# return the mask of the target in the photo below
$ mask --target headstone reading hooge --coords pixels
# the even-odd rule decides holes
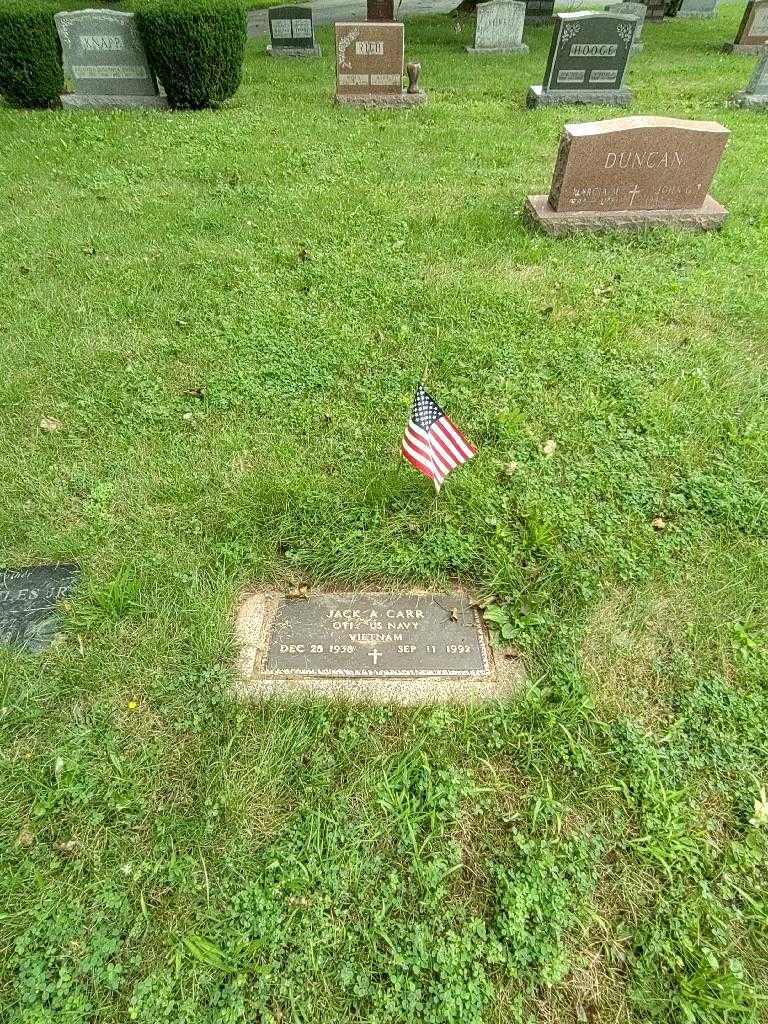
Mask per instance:
[[[570,104],[603,104],[623,106],[631,102],[632,93],[623,85],[638,19],[633,16],[603,12],[582,11],[569,14],[557,14],[555,24],[543,85],[530,87],[527,98],[527,106]]]

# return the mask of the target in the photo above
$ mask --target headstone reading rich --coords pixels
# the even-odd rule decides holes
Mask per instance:
[[[62,48],[62,56],[65,75],[74,85],[74,92],[64,94],[61,98],[64,107],[142,107],[165,108],[168,102],[160,91],[147,59],[133,14],[118,11],[85,9],[77,11],[58,13],[54,16]]]
[[[527,221],[551,235],[607,230],[639,230],[648,226],[669,226],[703,231],[721,226],[728,212],[709,195],[709,188],[730,134],[728,129],[715,122],[679,120],[665,117],[637,116],[595,122],[566,124],[561,139],[550,194],[529,196],[523,213]]]
[[[512,659],[496,658],[492,645],[488,642],[479,610],[465,593],[396,593],[359,592],[306,594],[303,598],[277,594],[253,594],[245,599],[238,614],[237,630],[240,652],[238,667],[242,694],[296,696],[307,693],[409,703],[424,700],[495,698],[515,689],[519,673]]]
[[[267,48],[267,53],[277,57],[290,57],[321,56],[321,48],[315,42],[312,8],[304,6],[284,6],[269,8],[268,15],[271,44]]]
[[[607,4],[604,9],[612,13],[633,16],[637,19],[637,22],[631,50],[631,54],[642,52],[644,47],[641,36],[647,13],[647,8],[646,4],[637,2],[621,2],[619,3]]]
[[[394,22],[394,0],[367,0],[366,11],[366,20],[370,22]]]
[[[33,653],[41,651],[55,639],[57,633],[56,604],[70,594],[79,579],[79,566],[71,564],[55,564],[16,569],[0,569],[0,644],[17,646]]]
[[[676,16],[685,19],[710,19],[715,17],[716,9],[718,0],[683,0],[682,4]]]
[[[537,25],[551,22],[554,16],[554,0],[526,0],[526,10],[525,25]]]
[[[526,10],[525,3],[518,0],[489,0],[489,2],[478,3],[476,10],[476,20],[474,46],[466,46],[467,52],[477,54],[528,53],[528,46],[522,42]]]
[[[760,54],[763,48],[768,46],[768,0],[752,0],[748,4],[738,30],[735,42],[727,45],[725,49],[730,52]]]
[[[402,23],[384,23],[363,22],[359,23],[335,23],[337,85],[336,103],[367,106],[402,106],[424,103],[426,95],[417,85],[420,64],[408,64],[409,86],[407,91],[403,89],[404,27]]]
[[[527,98],[527,106],[570,104],[605,104],[617,106],[627,105],[632,99],[632,93],[624,84],[628,59],[631,52],[637,21],[634,16],[607,12],[582,11],[557,15],[543,85],[530,87]]]
[[[737,106],[752,108],[768,108],[768,50],[766,50],[760,60],[750,80],[745,89],[734,94],[733,101]]]

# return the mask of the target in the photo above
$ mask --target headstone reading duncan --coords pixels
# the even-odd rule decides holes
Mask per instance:
[[[684,19],[710,19],[715,17],[716,9],[718,0],[683,0],[682,4],[676,17]]]
[[[58,13],[54,16],[61,44],[65,77],[74,84],[74,92],[65,93],[61,98],[64,107],[144,107],[165,108],[168,100],[160,93],[155,76],[149,66],[133,14],[118,11],[85,9],[77,11]]]
[[[734,94],[733,101],[737,106],[752,108],[768,108],[768,50],[765,50],[750,80],[745,89]]]
[[[41,651],[53,641],[57,633],[56,604],[68,596],[76,584],[79,577],[79,566],[71,564],[55,564],[16,569],[0,569],[0,644],[17,646],[33,653]]]
[[[543,85],[530,87],[527,98],[527,106],[570,104],[607,104],[617,106],[627,105],[632,99],[632,93],[624,84],[626,69],[633,42],[637,21],[633,16],[603,12],[582,11],[557,15]]]
[[[238,669],[243,695],[269,696],[275,694],[298,696],[305,692],[408,703],[425,700],[497,698],[513,690],[520,670],[503,658],[497,660],[487,639],[479,611],[464,593],[356,593],[312,593],[302,600],[277,594],[256,594],[244,599],[236,622],[240,653]]]
[[[527,221],[550,235],[609,230],[637,231],[649,226],[667,226],[704,231],[721,226],[728,212],[709,195],[709,187],[731,132],[717,122],[689,121],[663,117],[637,116],[594,122],[565,124],[561,139],[550,194],[528,196],[523,214]]]
[[[518,0],[489,0],[489,2],[479,3],[476,9],[476,21],[474,45],[465,48],[469,53],[480,54],[528,53],[528,46],[522,42],[526,10],[525,3]]]
[[[637,2],[621,2],[606,5],[604,9],[612,13],[634,16],[637,20],[631,51],[632,55],[643,51],[644,45],[641,38],[644,25],[647,13],[647,8],[646,4]]]
[[[290,57],[321,56],[321,48],[315,42],[312,8],[300,6],[284,6],[269,8],[268,15],[271,44],[267,47],[267,53],[277,57]]]
[[[735,42],[726,46],[725,51],[739,53],[760,54],[763,48],[768,45],[768,0],[752,0],[748,3],[738,31]]]
[[[336,103],[366,106],[404,106],[424,103],[427,95],[418,87],[419,64],[408,64],[409,87],[407,91],[403,89],[404,27],[402,23],[383,23],[363,22],[359,23],[335,23],[337,85]]]

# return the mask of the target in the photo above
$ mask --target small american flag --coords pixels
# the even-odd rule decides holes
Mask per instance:
[[[437,492],[450,471],[467,461],[475,454],[477,449],[467,440],[420,383],[416,390],[409,420],[401,446],[402,454],[414,467],[433,481]]]

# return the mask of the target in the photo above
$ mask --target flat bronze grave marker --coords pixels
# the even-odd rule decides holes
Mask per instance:
[[[303,599],[277,594],[254,594],[243,600],[236,628],[241,649],[238,671],[242,696],[299,695],[303,693],[411,703],[427,700],[494,698],[503,697],[517,679],[519,667],[507,661],[499,673],[480,613],[465,593],[411,593],[349,592],[312,594]]]
[[[16,646],[34,653],[40,652],[54,640],[57,632],[56,604],[71,593],[79,577],[79,566],[72,564],[53,564],[14,569],[0,569],[0,644]]]

